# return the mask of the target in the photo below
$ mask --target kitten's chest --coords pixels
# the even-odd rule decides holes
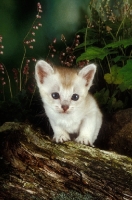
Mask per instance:
[[[54,121],[57,126],[59,126],[64,130],[69,133],[78,133],[79,131],[80,126],[81,122],[81,118],[73,115],[68,114],[64,114],[64,115],[57,117],[55,121]]]
[[[55,125],[53,126],[58,126],[64,130],[69,133],[77,133],[79,132],[79,128],[81,123],[81,119],[79,115],[78,118],[76,115],[72,114],[61,114],[53,113],[55,114],[51,113],[53,114],[49,116],[48,115],[50,123],[53,124]]]
[[[45,110],[47,115],[52,126],[57,126],[69,133],[78,133],[80,128],[80,126],[85,114],[84,113],[83,111],[82,113],[82,109],[76,110],[74,110],[68,113],[60,113],[56,112],[52,109],[51,109],[47,106],[46,105]]]

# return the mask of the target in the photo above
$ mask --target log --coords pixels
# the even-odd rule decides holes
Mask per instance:
[[[0,150],[1,154],[0,169],[0,199],[28,200],[35,199],[53,199],[61,192],[67,193],[72,190],[82,194],[82,195],[89,194],[95,199],[112,200],[117,199],[121,200],[122,199],[128,200],[132,199],[132,160],[130,157],[119,155],[114,152],[110,152],[75,143],[71,141],[60,144],[54,143],[49,137],[44,135],[39,129],[35,129],[32,125],[28,124],[9,122],[5,122],[0,128]]]

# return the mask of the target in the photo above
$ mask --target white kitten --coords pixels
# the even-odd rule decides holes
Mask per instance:
[[[88,65],[79,71],[79,70],[68,68],[59,67],[61,68],[52,68],[46,61],[41,60],[36,63],[35,70],[35,77],[44,106],[47,115],[54,132],[54,136],[53,138],[57,143],[66,141],[70,140],[69,134],[78,133],[78,136],[75,141],[83,144],[92,146],[98,135],[102,122],[102,115],[95,100],[88,92],[92,84],[93,79],[96,71],[96,66],[93,64]]]

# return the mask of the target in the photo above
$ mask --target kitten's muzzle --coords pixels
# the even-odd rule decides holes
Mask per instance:
[[[61,105],[61,107],[65,113],[69,108],[69,106],[67,105]]]

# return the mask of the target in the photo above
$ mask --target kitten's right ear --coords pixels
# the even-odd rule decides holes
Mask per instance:
[[[90,86],[91,88],[92,83],[96,70],[96,65],[94,64],[90,64],[86,66],[80,70],[78,75],[85,79],[86,81],[86,85],[84,86],[87,86],[89,90]]]
[[[35,78],[38,84],[41,84],[39,83],[43,84],[44,80],[44,76],[45,77],[49,75],[54,73],[54,71],[52,67],[46,62],[44,60],[40,60],[36,63],[35,70]]]

